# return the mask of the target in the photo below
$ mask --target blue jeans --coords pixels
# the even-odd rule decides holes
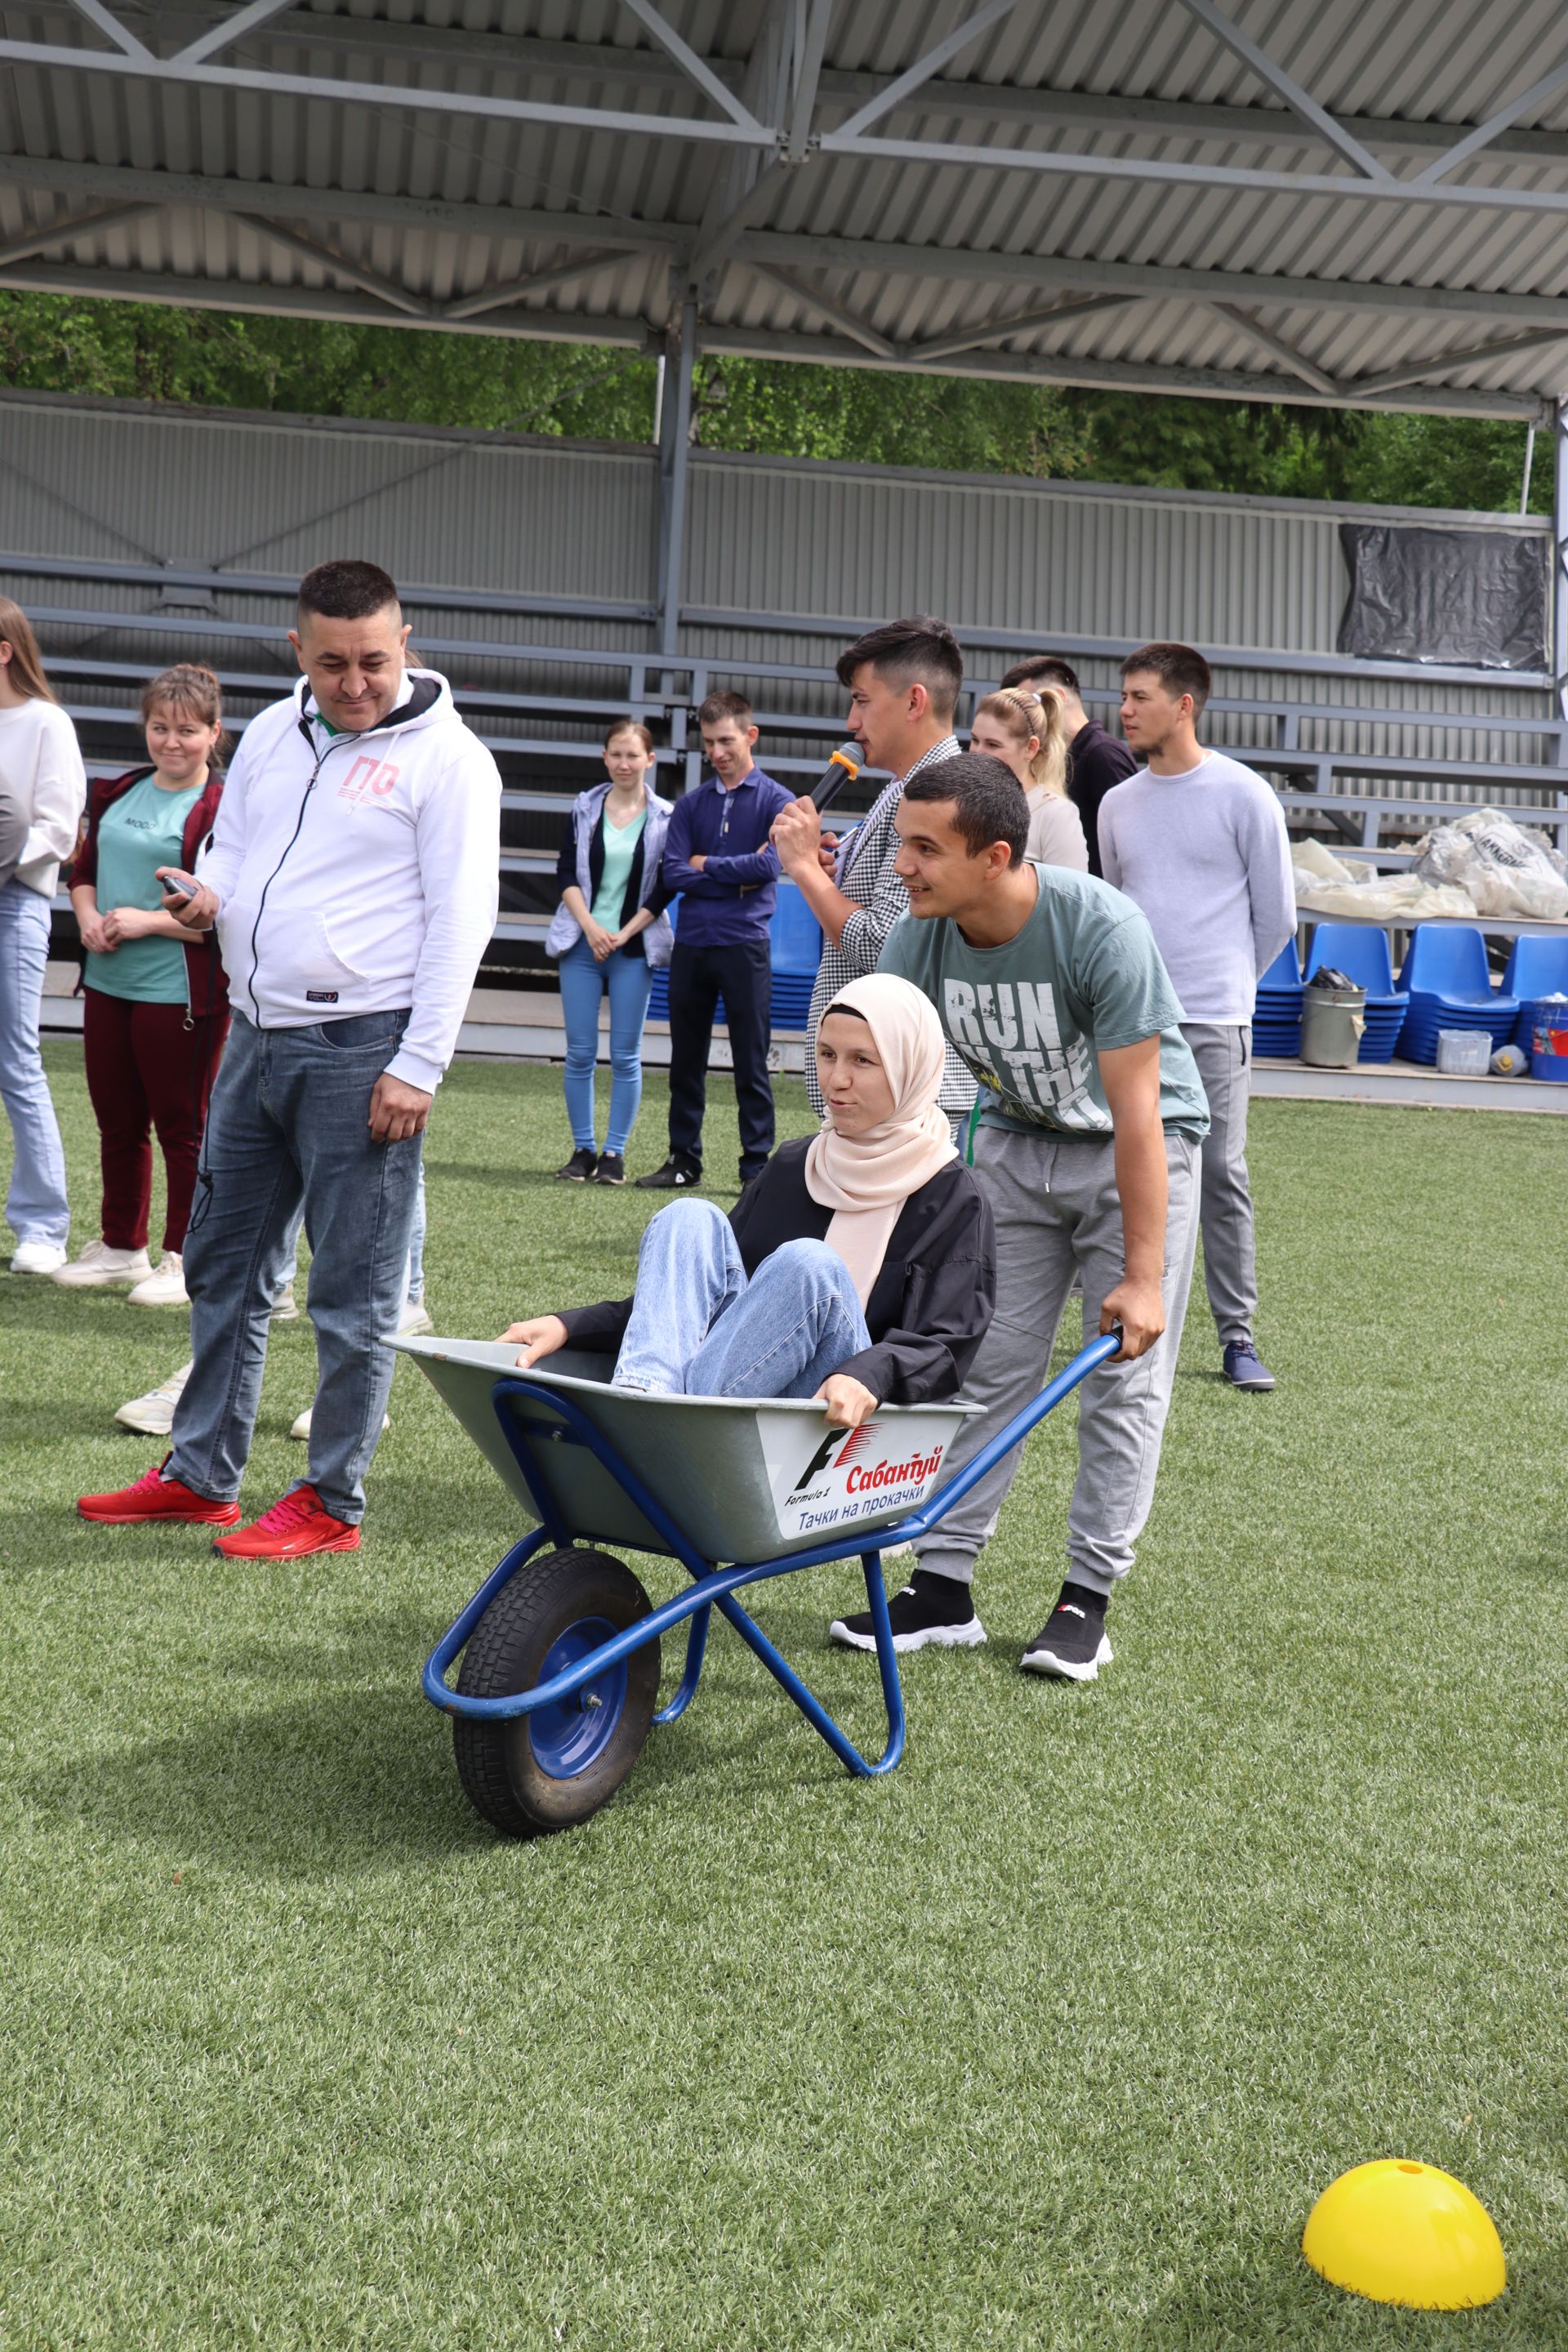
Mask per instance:
[[[65,1161],[57,1119],[38,1049],[40,1004],[49,940],[50,904],[42,896],[13,878],[0,888],[0,1096],[13,1132],[14,1160],[5,1213],[18,1242],[66,1245],[70,1218]]]
[[[309,1306],[317,1340],[319,1381],[312,1410],[309,1476],[328,1512],[353,1523],[363,1515],[363,1477],[379,1436],[395,1360],[381,1336],[395,1331],[402,1302],[423,1139],[378,1144],[368,1134],[369,1102],[376,1080],[395,1055],[407,1013],[386,1013],[289,1029],[259,1030],[237,1013],[211,1102],[184,1267],[191,1305],[193,1369],[175,1412],[169,1474],[202,1495],[221,1501],[237,1497],[258,1410],[271,1310],[300,1206],[312,1250]]]
[[[837,1367],[872,1344],[848,1269],[825,1242],[805,1239],[787,1242],[763,1262],[749,1283],[731,1226],[713,1203],[688,1198],[672,1203],[649,1221],[640,1245],[633,1309],[616,1365],[615,1384],[659,1392],[718,1397],[810,1398]]]
[[[427,1227],[427,1210],[425,1176],[421,1160],[410,1234],[405,1292],[408,1303],[422,1303],[424,1295],[424,1249]],[[299,1266],[298,1238],[303,1217],[302,1203],[291,1221],[286,1245],[286,1261],[280,1281],[289,1286],[297,1280]]]
[[[560,987],[567,1039],[564,1077],[566,1108],[574,1148],[595,1150],[595,1076],[601,999],[605,989],[609,995],[612,1087],[605,1150],[623,1155],[639,1108],[642,1087],[641,1042],[653,975],[645,957],[619,950],[599,963],[584,938],[580,938],[559,961]]]

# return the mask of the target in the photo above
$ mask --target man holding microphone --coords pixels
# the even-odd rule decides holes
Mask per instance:
[[[310,1420],[310,1474],[253,1524],[215,1543],[228,1557],[278,1558],[359,1548],[366,1471],[382,1427],[395,1361],[383,1336],[397,1327],[425,1126],[497,915],[500,782],[491,753],[458,717],[446,679],[405,663],[408,635],[392,579],[367,562],[321,564],[302,581],[293,642],[303,675],[290,697],[251,721],[232,769],[198,883],[166,868],[169,911],[194,931],[216,926],[231,990],[233,1026],[212,1097],[184,1263],[192,1315],[193,1369],[174,1415],[172,1454],[130,1488],[79,1499],[81,1516],[111,1525],[160,1520],[233,1528],[259,1397],[269,1318],[294,1213],[301,1204],[312,1251],[310,1310],[318,1339],[319,1382]]]

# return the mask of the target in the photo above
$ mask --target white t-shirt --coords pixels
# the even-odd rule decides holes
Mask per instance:
[[[35,697],[15,707],[0,709],[0,774],[26,817],[27,829],[15,879],[48,899],[56,895],[60,864],[73,855],[86,794],[85,770],[71,722],[58,706]]]

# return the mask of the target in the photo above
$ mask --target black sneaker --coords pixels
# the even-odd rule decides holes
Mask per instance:
[[[1051,1619],[1023,1654],[1020,1663],[1022,1672],[1083,1682],[1097,1680],[1100,1665],[1112,1662],[1113,1653],[1104,1632],[1105,1598],[1069,1581],[1065,1583]]]
[[[910,1583],[889,1600],[889,1615],[895,1651],[901,1654],[930,1646],[959,1648],[984,1645],[986,1634],[973,1607],[971,1587],[957,1580],[917,1569]],[[862,1651],[874,1651],[876,1644],[871,1615],[868,1610],[833,1622],[828,1630],[831,1641]]]
[[[626,1181],[624,1156],[620,1153],[606,1150],[599,1155],[597,1164],[593,1172],[593,1181],[608,1185],[624,1185]]]
[[[637,1189],[663,1190],[689,1189],[700,1185],[702,1173],[700,1164],[683,1154],[672,1153],[661,1167],[649,1174],[636,1180]]]
[[[575,1150],[567,1162],[555,1171],[558,1180],[584,1183],[595,1174],[598,1156],[593,1150],[584,1147]]]

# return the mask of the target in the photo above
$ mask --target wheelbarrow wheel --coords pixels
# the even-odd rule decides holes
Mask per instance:
[[[461,1786],[479,1814],[506,1835],[531,1837],[574,1825],[590,1817],[618,1788],[637,1759],[652,1721],[660,1677],[660,1643],[656,1636],[558,1704],[508,1721],[454,1717],[455,1756]],[[651,1603],[641,1583],[623,1563],[595,1549],[569,1549],[542,1556],[520,1571],[497,1595],[467,1644],[456,1688],[464,1696],[494,1697],[525,1692],[560,1674],[607,1640],[649,1614]]]

